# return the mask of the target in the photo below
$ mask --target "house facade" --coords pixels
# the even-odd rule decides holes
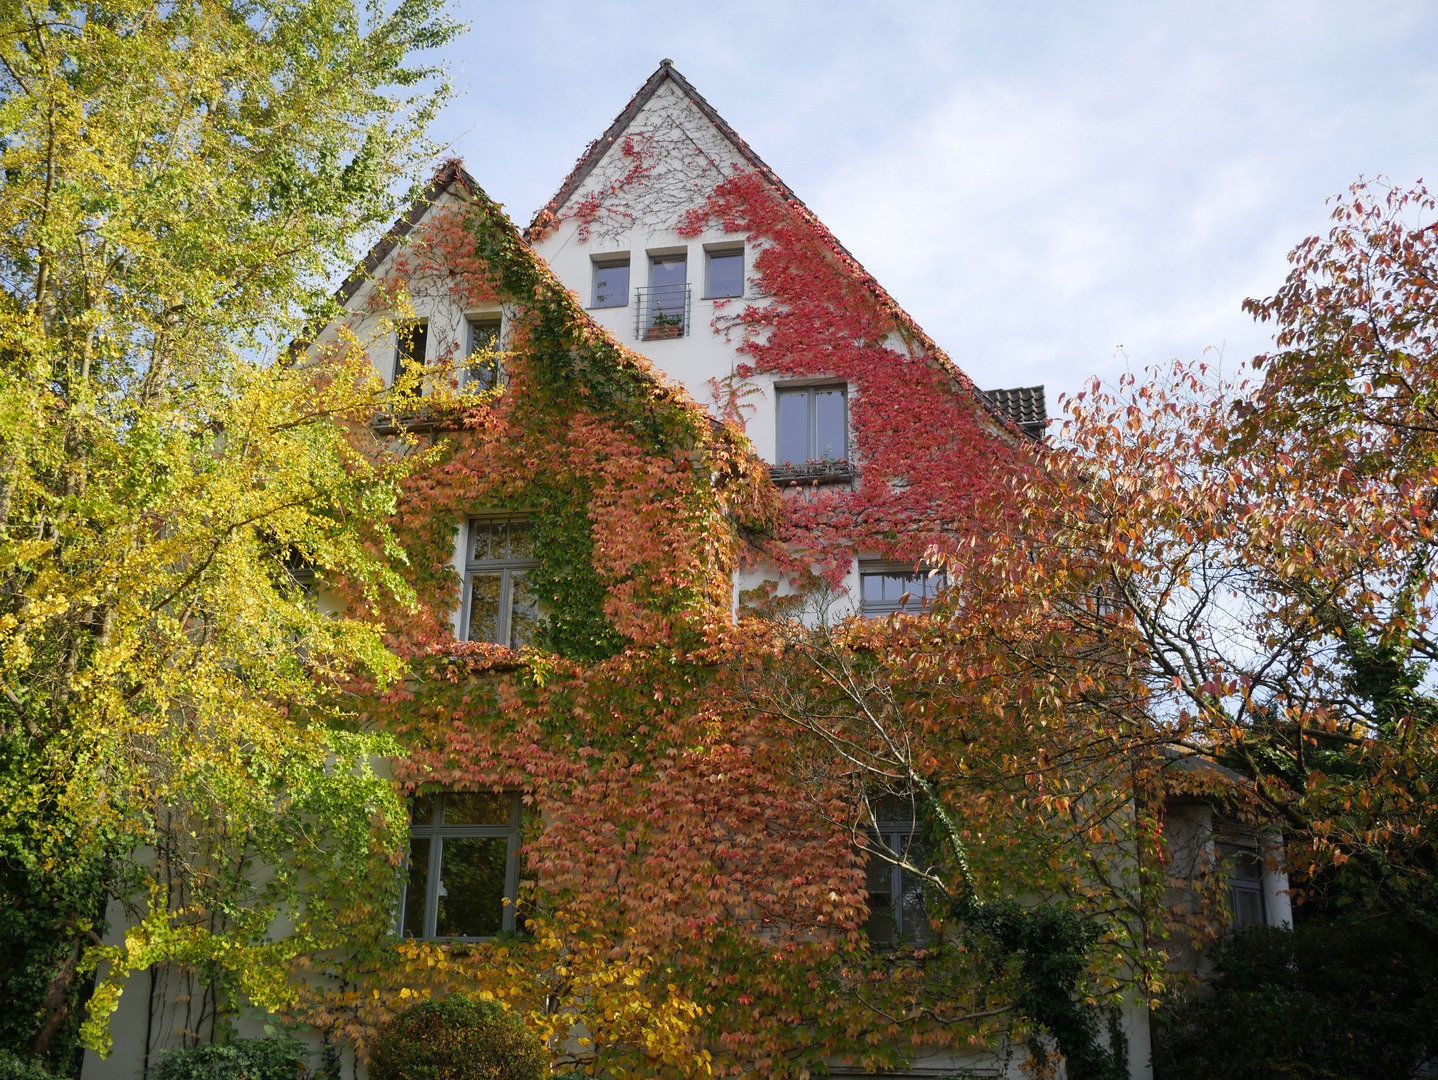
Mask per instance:
[[[414,596],[405,602],[368,599],[413,673],[399,688],[352,687],[361,721],[401,740],[393,774],[413,799],[393,921],[343,955],[307,956],[294,972],[304,991],[284,1016],[340,1048],[358,1076],[369,1032],[417,995],[476,989],[508,1001],[566,1048],[567,1066],[615,1075],[782,1074],[1021,1075],[1031,1052],[970,968],[942,966],[922,884],[904,866],[918,858],[924,827],[912,807],[881,800],[857,817],[806,741],[779,713],[747,707],[742,691],[785,675],[782,652],[752,616],[784,611],[818,625],[863,615],[900,628],[947,584],[935,560],[1039,447],[1045,415],[1042,386],[980,391],[666,59],[520,234],[457,163],[449,164],[337,295],[349,314],[316,336],[310,351],[364,349],[395,403],[356,439],[422,456],[394,518]],[[126,994],[115,1019],[116,1054],[87,1061],[85,1076],[135,1076],[156,1054],[207,1033],[175,1007],[184,989],[151,980],[150,995]],[[1104,970],[1133,1077],[1148,1076],[1147,1017],[1117,959]],[[1286,919],[1279,879],[1260,861],[1243,862],[1245,914],[1268,922]],[[1183,818],[1196,850],[1220,842],[1197,808]],[[1035,895],[1082,875],[1056,858]],[[343,582],[321,583],[319,603],[356,603]],[[239,1015],[236,1031],[255,1035],[262,1019]],[[901,857],[875,860],[856,836]]]

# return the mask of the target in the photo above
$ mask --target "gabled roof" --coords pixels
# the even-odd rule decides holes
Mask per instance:
[[[1034,435],[973,382],[915,322],[814,213],[749,146],[666,57],[601,136],[589,144],[552,199],[536,212],[523,236],[533,243],[546,229],[667,80],[674,85],[725,138],[744,161],[758,173],[796,211],[812,226],[895,321],[918,341],[959,390],[967,392],[1002,426],[1030,436]]]

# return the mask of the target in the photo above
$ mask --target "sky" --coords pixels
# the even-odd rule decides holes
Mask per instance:
[[[1171,359],[1213,362],[1229,373],[1271,345],[1271,331],[1241,312],[1244,298],[1269,296],[1281,286],[1292,247],[1328,227],[1329,199],[1360,177],[1383,176],[1405,188],[1426,177],[1438,188],[1438,2],[1223,2],[874,2],[790,0],[646,3],[460,0],[457,12],[470,31],[443,51],[456,91],[433,132],[521,226],[551,197],[575,161],[666,56],[981,388],[1045,384],[1050,414],[1096,375],[1108,383]]]

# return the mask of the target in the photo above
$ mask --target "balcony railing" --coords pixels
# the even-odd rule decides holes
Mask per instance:
[[[636,335],[639,340],[653,340],[684,337],[689,333],[691,317],[691,287],[687,282],[636,289]]]
[[[854,481],[856,473],[854,466],[847,460],[827,458],[811,460],[799,463],[787,462],[770,466],[771,479],[780,486],[808,486],[847,483]]]

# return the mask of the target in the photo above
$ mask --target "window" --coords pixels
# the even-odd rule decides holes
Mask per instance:
[[[778,436],[777,459],[779,463],[798,463],[821,460],[843,460],[847,458],[847,444],[845,391],[842,387],[831,386],[778,390]]]
[[[472,390],[485,391],[495,388],[499,383],[502,373],[500,364],[501,322],[498,317],[475,318],[469,321],[469,343],[466,385]]]
[[[472,519],[469,524],[467,536],[464,611],[465,639],[503,644],[516,649],[531,644],[538,626],[538,603],[525,572],[539,565],[535,554],[535,531],[531,520],[521,517]]]
[[[626,306],[628,301],[630,262],[627,256],[622,259],[596,261],[594,265],[593,293],[591,307],[598,308]]]
[[[1229,898],[1233,925],[1264,925],[1267,921],[1262,884],[1263,872],[1263,859],[1251,850],[1236,848],[1224,849],[1223,858],[1228,872]]]
[[[707,253],[706,298],[741,297],[744,292],[744,250],[740,249],[713,251]]]
[[[408,393],[419,397],[423,392],[423,369],[426,361],[428,329],[426,321],[397,324],[396,331],[396,346],[392,385],[405,376],[418,371],[418,377]]]
[[[521,803],[519,792],[452,792],[417,796],[412,806],[408,870],[400,923],[402,936],[423,939],[443,938],[480,939],[518,928],[514,906],[518,883],[518,859]]]
[[[869,854],[867,861],[867,881],[869,916],[865,929],[872,944],[893,945],[931,941],[936,937],[924,905],[925,882],[921,879],[877,854]],[[869,844],[918,866],[927,864],[927,851],[918,835],[922,827],[913,814],[890,809],[882,812],[877,828],[870,831]],[[895,820],[884,820],[885,813],[892,814]]]
[[[687,279],[687,255],[683,253],[650,256],[648,288],[639,291],[639,306],[636,312],[636,329],[640,338],[644,340],[679,338],[687,335],[689,319],[690,291]]]
[[[947,582],[943,574],[888,564],[860,563],[861,611],[865,617],[881,616],[899,611],[919,612]]]

